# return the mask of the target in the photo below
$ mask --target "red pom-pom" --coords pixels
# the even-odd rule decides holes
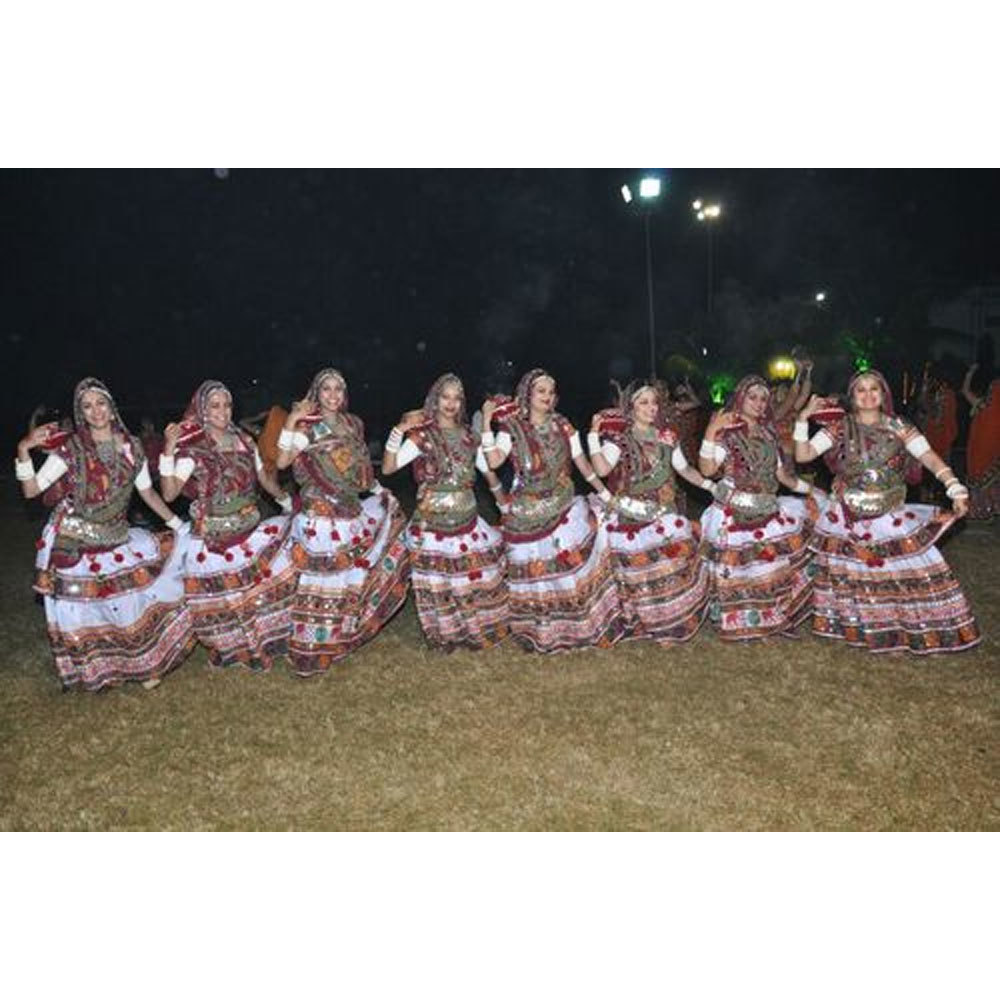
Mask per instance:
[[[655,529],[656,533],[661,534],[661,535],[665,534],[665,528],[661,525],[657,525]]]
[[[730,507],[726,507],[723,512],[726,517],[731,517],[733,514],[733,509]]]
[[[371,533],[368,529],[364,529],[362,533],[363,537],[367,538],[371,538]]]
[[[826,516],[828,520],[832,523],[838,523],[839,519],[837,514],[833,512],[828,512]]]
[[[884,565],[885,561],[883,558],[875,558],[872,563],[875,567],[880,567]]]
[[[332,529],[330,533],[331,539],[335,541],[339,541],[341,537],[339,533],[336,529]]]
[[[113,557],[115,562],[120,563],[124,562],[124,557],[122,553],[115,553]]]
[[[365,569],[369,567],[369,561],[363,558],[359,558],[354,561],[354,567]]]
[[[916,518],[916,516],[912,511],[908,511],[904,514],[906,518],[911,520]]]
[[[898,527],[903,524],[903,519],[898,517],[893,519],[893,526]]]
[[[410,529],[411,533],[415,536],[419,536],[421,534],[421,530],[418,525],[413,525]]]
[[[482,571],[477,570],[473,570],[468,573],[468,580],[473,581],[478,580],[482,578]]]
[[[204,551],[200,551],[197,555],[196,558],[199,563],[202,563],[206,561],[207,557],[206,553]]]
[[[101,571],[101,566],[99,562],[93,561],[89,564],[90,571],[95,573]]]
[[[36,550],[40,550],[39,551],[45,547],[45,543],[43,539],[39,538],[35,543]]]
[[[764,536],[764,532],[760,529],[756,529],[753,534],[756,539],[762,539]]]
[[[684,522],[681,518],[677,518],[674,523],[675,527],[679,529],[684,527]]]
[[[142,553],[137,551],[133,551],[133,553],[132,553],[135,558],[139,559],[143,558],[143,554]]]
[[[315,528],[310,527],[305,529],[305,535],[310,538],[315,537],[317,533]]]
[[[468,551],[468,545],[464,543],[460,543],[460,551],[464,553]]]
[[[478,537],[478,533],[474,531],[474,532],[471,533],[471,537],[473,541],[477,541],[479,536]]]
[[[865,541],[871,540],[873,534],[869,531],[863,532],[862,539]]]
[[[376,523],[376,519],[372,517],[370,517],[366,520],[369,525],[373,525]]]
[[[234,557],[231,551],[226,551],[224,557],[226,562],[233,562]]]
[[[635,532],[631,530],[627,532],[627,537],[629,541],[634,540],[635,536]]]
[[[302,622],[295,625],[295,630],[297,634],[302,634],[305,630],[305,626]]]
[[[442,533],[435,533],[435,540],[441,542],[439,541],[443,541],[444,537]]]
[[[262,578],[260,574],[255,574],[253,578],[253,582],[256,584],[260,584],[262,582]]]
[[[356,546],[360,544],[361,540],[360,536],[354,535],[351,539],[351,545]]]
[[[794,517],[788,516],[786,519],[787,523],[793,526],[796,522]]]

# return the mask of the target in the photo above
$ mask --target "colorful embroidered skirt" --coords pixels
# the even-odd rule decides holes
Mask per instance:
[[[710,574],[709,618],[717,626],[721,638],[728,640],[756,639],[782,633],[790,633],[810,614],[812,593],[812,569],[807,544],[818,509],[814,500],[779,496],[777,515],[758,525],[742,526],[735,521],[731,510],[715,501],[706,509],[701,517],[702,535],[701,552]]]
[[[907,651],[918,654],[959,651],[978,644],[980,633],[964,593],[934,543],[954,521],[954,516],[929,505],[911,504],[873,519],[848,522],[842,505],[836,499],[825,502],[810,545],[815,553],[813,632],[876,652]]]
[[[185,593],[196,637],[209,650],[212,666],[242,665],[255,670],[269,670],[275,658],[286,653],[291,625],[291,607],[295,592],[295,570],[292,564],[287,540],[290,518],[282,515],[263,520],[244,541],[219,552],[211,551],[201,538],[191,535],[187,541],[185,556]]]
[[[405,518],[394,496],[387,490],[363,500],[361,513],[355,518],[312,516],[304,512],[294,515],[292,526],[292,559],[300,574],[292,611],[292,630],[289,654],[293,670],[302,676],[319,673],[375,636],[405,602],[409,579],[409,558],[404,541]]]
[[[629,638],[648,638],[662,644],[686,641],[695,635],[706,616],[709,584],[708,569],[698,555],[698,525],[679,514],[664,515],[642,526],[621,520],[614,512],[606,523],[616,583]]]
[[[181,549],[170,532],[155,534],[140,528],[130,528],[127,542],[112,549],[84,554],[73,566],[57,567],[51,557],[56,534],[51,522],[44,530],[39,544],[35,589],[43,595],[49,635],[58,673],[65,689],[78,685],[93,691],[132,680],[143,681],[158,678],[179,664],[194,644],[190,616],[184,601]]]
[[[503,639],[509,632],[509,606],[504,547],[501,533],[478,516],[468,526],[455,532],[436,531],[412,519],[405,536],[411,564],[411,579],[420,624],[429,643],[449,649],[460,647],[479,649],[490,647]]]
[[[598,522],[598,501],[576,497],[556,527],[538,536],[513,535],[505,531],[512,634],[523,647],[541,652],[551,652],[594,645],[605,647],[613,645],[624,635],[624,620],[612,570],[607,535]]]

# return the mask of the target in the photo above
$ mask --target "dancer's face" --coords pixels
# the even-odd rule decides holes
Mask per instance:
[[[633,403],[633,410],[636,423],[642,426],[648,426],[654,423],[658,414],[659,407],[655,392],[651,387],[642,390]]]
[[[333,413],[339,412],[344,403],[345,391],[343,383],[333,376],[329,376],[320,383],[318,394],[321,409],[326,412]]]
[[[530,396],[530,404],[532,411],[542,414],[550,412],[553,408],[555,397],[555,383],[552,379],[543,377],[539,379],[533,384]]]
[[[858,411],[876,411],[881,409],[883,402],[882,390],[878,380],[871,376],[862,376],[856,381],[852,393],[852,404],[854,409]]]
[[[438,415],[448,423],[454,423],[458,421],[460,415],[464,397],[461,385],[453,381],[448,381],[443,387],[438,397],[437,408]]]
[[[229,393],[217,388],[209,394],[206,403],[206,411],[207,423],[209,427],[219,431],[225,431],[231,422],[232,414],[232,401]]]
[[[96,390],[86,390],[81,397],[81,410],[88,427],[93,431],[106,429],[110,425],[111,417],[111,407],[107,396]]]
[[[744,395],[741,411],[742,416],[756,422],[762,419],[766,411],[770,394],[768,389],[758,384],[751,387]]]

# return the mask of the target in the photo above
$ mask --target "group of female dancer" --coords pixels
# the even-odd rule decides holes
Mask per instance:
[[[470,426],[462,381],[448,373],[433,384],[421,409],[405,414],[386,442],[381,472],[388,476],[410,464],[417,484],[416,507],[408,523],[395,497],[375,480],[361,420],[348,411],[347,385],[337,369],[319,371],[304,398],[293,404],[278,439],[277,470],[289,469],[297,487],[293,498],[263,465],[255,441],[232,422],[232,396],[220,381],[200,385],[181,421],[168,425],[158,466],[162,496],[156,492],[139,442],[126,430],[107,387],[93,377],[80,382],[74,393],[75,430],[37,427],[19,443],[15,470],[26,498],[41,495],[54,508],[37,544],[36,590],[42,594],[56,665],[64,686],[95,689],[133,679],[152,687],[200,641],[214,664],[266,669],[280,656],[300,675],[318,674],[374,636],[402,605],[411,583],[426,640],[442,649],[490,647],[508,636],[530,650],[549,652],[644,638],[665,645],[690,639],[708,617],[728,641],[791,635],[811,615],[814,632],[877,652],[929,653],[967,649],[980,640],[974,616],[934,542],[967,508],[968,492],[914,426],[894,415],[889,387],[877,372],[854,377],[843,410],[813,395],[793,426],[794,460],[805,463],[823,455],[834,478],[830,495],[799,478],[776,430],[767,380],[749,375],[708,423],[695,468],[685,455],[658,386],[639,382],[621,391],[618,405],[594,415],[585,451],[578,432],[557,410],[556,380],[535,368],[520,380],[515,395],[485,401],[480,434]],[[941,480],[955,510],[905,503],[907,466],[917,462]],[[677,475],[713,497],[699,522],[679,513]],[[158,533],[129,525],[126,514],[134,488],[171,531]],[[477,470],[485,476],[501,513],[499,530],[479,516],[474,488]],[[259,489],[271,495],[284,513],[261,520]],[[183,492],[191,499],[189,523],[166,506]],[[575,493],[572,466],[595,491],[583,498]],[[50,454],[36,472],[29,450],[41,447]],[[496,471],[509,461],[512,483],[506,490]]]

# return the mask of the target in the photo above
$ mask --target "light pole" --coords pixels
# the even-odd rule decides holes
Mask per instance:
[[[650,366],[650,376],[656,378],[656,349],[654,303],[652,269],[652,256],[650,226],[651,211],[660,195],[663,187],[660,177],[651,175],[642,178],[639,184],[638,205],[642,213],[644,226],[649,332]],[[626,204],[630,204],[634,201],[631,189],[627,184],[621,187],[621,195]]]
[[[717,203],[707,204],[701,199],[697,199],[692,204],[692,208],[699,222],[705,223],[708,237],[707,272],[707,314],[711,316],[713,308],[713,231],[715,223],[721,215],[721,206]]]

